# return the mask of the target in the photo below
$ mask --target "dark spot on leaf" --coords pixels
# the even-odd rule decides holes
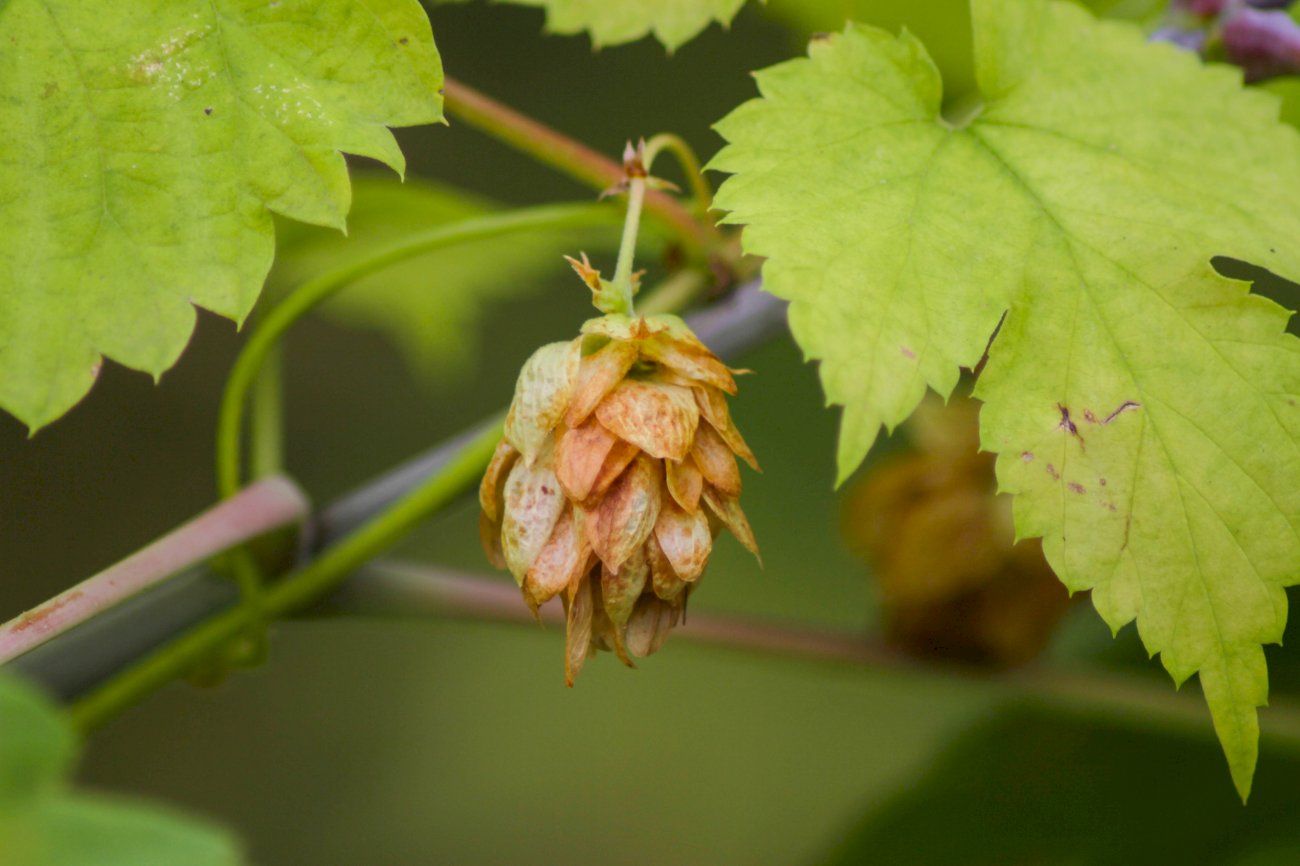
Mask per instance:
[[[1097,418],[1093,412],[1089,409],[1085,409],[1083,414],[1086,422],[1093,423],[1097,423]]]
[[[396,41],[401,45],[405,45],[409,43],[408,37],[401,37]]]
[[[552,489],[545,485],[541,485],[541,490],[542,494],[547,496],[552,495],[553,492]]]
[[[1124,402],[1119,406],[1104,419],[1103,424],[1110,424],[1113,420],[1126,411],[1139,409],[1142,404],[1129,400]]]
[[[1103,487],[1107,486],[1107,481],[1104,477],[1099,479],[1099,485]]]
[[[214,109],[211,107],[204,107],[204,114],[209,116],[213,114]]]
[[[1077,494],[1081,494],[1085,493],[1085,488],[1080,484],[1075,482],[1071,482],[1067,485],[1071,491]]]
[[[1052,463],[1048,463],[1045,468],[1050,477],[1055,480],[1059,480],[1059,474]]]
[[[1071,417],[1070,410],[1064,405],[1058,402],[1057,407],[1061,415],[1061,419],[1058,425],[1058,429],[1063,429],[1079,440],[1082,447],[1085,441]]]

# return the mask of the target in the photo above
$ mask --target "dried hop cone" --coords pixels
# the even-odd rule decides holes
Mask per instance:
[[[490,560],[512,572],[532,610],[560,594],[567,613],[565,680],[571,686],[587,655],[610,648],[624,661],[656,651],[684,614],[687,598],[706,566],[714,538],[724,525],[757,556],[755,538],[738,501],[742,485],[735,455],[757,468],[757,462],[731,419],[724,395],[737,393],[732,372],[675,316],[633,317],[615,314],[588,321],[577,339],[542,346],[522,367],[502,439],[480,486],[482,542]]]

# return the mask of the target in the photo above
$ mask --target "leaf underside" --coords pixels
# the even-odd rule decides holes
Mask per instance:
[[[727,26],[746,0],[505,0],[520,5],[543,7],[547,13],[546,28],[560,34],[574,34],[587,31],[595,48],[634,41],[652,33],[670,52],[693,38],[715,20]]]
[[[1017,533],[1042,537],[1050,563],[1071,591],[1091,590],[1095,607],[1114,630],[1135,619],[1145,645],[1180,683],[1197,671],[1237,787],[1246,796],[1257,755],[1257,708],[1267,697],[1263,644],[1280,640],[1287,612],[1283,588],[1300,577],[1300,342],[1283,332],[1290,313],[1212,271],[1210,257],[1224,255],[1300,276],[1300,135],[1278,123],[1275,98],[1242,89],[1236,70],[1208,66],[1170,46],[1147,44],[1131,25],[1095,22],[1084,10],[1062,3],[974,0],[977,77],[985,105],[972,122],[956,130],[939,116],[941,84],[933,63],[915,39],[855,25],[810,47],[810,55],[758,73],[761,97],[741,106],[717,126],[729,143],[710,166],[731,173],[716,201],[745,232],[746,251],[767,257],[764,288],[791,301],[791,328],[808,357],[818,359],[828,402],[844,406],[839,457],[841,481],[858,466],[879,433],[904,420],[929,387],[946,396],[989,347],[979,384],[982,447],[997,452],[999,485],[1014,496]]]
[[[343,151],[375,158],[401,172],[404,160],[388,128],[440,120],[441,68],[427,18],[416,0],[141,0],[104,9],[78,0],[11,0],[0,8],[0,123],[9,144],[0,155],[0,405],[34,429],[60,416],[90,389],[104,356],[157,377],[177,360],[194,326],[194,304],[242,322],[257,297],[273,256],[271,211],[306,222],[342,228],[350,198]]]

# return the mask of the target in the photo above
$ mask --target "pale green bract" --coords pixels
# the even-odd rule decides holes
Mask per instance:
[[[587,30],[594,46],[599,47],[635,41],[651,33],[671,51],[693,38],[715,20],[727,26],[746,0],[506,0],[516,4],[546,8],[546,29],[561,34],[575,34]]]
[[[402,171],[403,157],[387,127],[428,123],[441,119],[441,68],[427,18],[416,0],[134,0],[111,8],[78,0],[13,0],[0,6],[0,123],[7,142],[0,155],[0,405],[35,429],[60,416],[91,388],[103,356],[157,376],[175,362],[192,332],[196,305],[242,321],[257,297],[273,255],[271,210],[294,219],[341,228],[350,202],[343,151],[372,157]]]
[[[0,676],[0,863],[10,866],[236,866],[244,861],[237,844],[226,832],[200,821],[157,806],[95,794],[67,790],[67,776],[74,758],[76,739],[70,727],[48,701],[10,675]]]
[[[790,325],[808,357],[819,359],[828,401],[844,406],[839,462],[841,480],[857,467],[880,431],[904,420],[929,387],[947,396],[963,368],[976,366],[1006,310],[978,385],[983,447],[997,452],[1000,486],[1014,495],[1018,534],[1042,537],[1051,564],[1071,591],[1090,589],[1097,609],[1114,630],[1135,619],[1145,645],[1180,683],[1198,672],[1238,790],[1247,795],[1257,754],[1257,707],[1266,701],[1267,679],[1261,644],[1280,640],[1287,612],[1283,587],[1300,581],[1300,343],[1283,332],[1289,313],[1211,270],[1209,258],[1223,254],[1300,277],[1300,135],[1278,122],[1275,98],[1242,89],[1238,71],[1209,66],[1168,45],[1149,45],[1131,25],[1096,22],[1076,6],[1018,0],[974,0],[976,71],[985,107],[965,128],[954,129],[939,116],[940,80],[920,43],[861,26],[813,44],[809,56],[758,73],[762,97],[740,106],[717,127],[729,142],[711,166],[732,173],[716,200],[745,231],[746,250],[765,257],[765,288],[792,301]]]

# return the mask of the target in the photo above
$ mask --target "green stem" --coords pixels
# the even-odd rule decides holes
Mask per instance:
[[[279,474],[283,471],[284,459],[283,364],[281,347],[277,345],[268,352],[261,371],[254,384],[251,396],[250,413],[250,437],[249,472],[251,481],[270,475]]]
[[[645,155],[647,170],[657,154],[662,150],[668,150],[676,159],[691,190],[697,218],[707,221],[712,202],[713,192],[702,172],[701,165],[695,152],[684,139],[674,133],[661,133],[654,136],[646,142]]]
[[[506,144],[598,191],[603,191],[615,186],[625,179],[623,168],[615,161],[577,141],[518,112],[449,77],[444,83],[445,108],[455,117]],[[646,210],[678,237],[690,259],[704,260],[724,239],[709,221],[698,219],[677,200],[652,190],[646,198]]]
[[[641,213],[647,186],[646,177],[638,176],[630,179],[629,184],[627,208],[617,262],[612,280],[613,285],[622,291],[624,296],[625,313],[631,315],[634,310],[633,298],[635,294],[632,272]]]
[[[250,416],[249,421],[251,445],[249,459],[249,473],[251,482],[280,473],[283,467],[283,388],[281,347],[277,344],[268,353],[262,367],[254,382],[250,399]],[[229,552],[227,560],[230,575],[239,587],[242,599],[249,605],[260,605],[264,578],[262,571],[252,554],[244,547]]]
[[[501,434],[500,422],[471,442],[440,472],[396,502],[387,510],[309,563],[267,589],[258,611],[245,606],[235,607],[205,621],[127,669],[71,706],[70,713],[73,722],[83,733],[93,730],[163,685],[195,668],[232,640],[258,624],[260,616],[281,617],[311,603],[368,560],[397,541],[430,514],[452,502],[463,491],[473,485],[489,463]]]
[[[390,265],[439,248],[510,233],[547,228],[607,225],[613,222],[615,213],[606,205],[588,205],[541,206],[470,219],[415,234],[380,252],[327,273],[305,283],[270,310],[244,346],[235,363],[224,392],[218,421],[216,455],[217,483],[219,495],[224,498],[233,495],[241,487],[242,455],[241,434],[249,393],[265,361],[283,334],[310,310],[351,282]]]

